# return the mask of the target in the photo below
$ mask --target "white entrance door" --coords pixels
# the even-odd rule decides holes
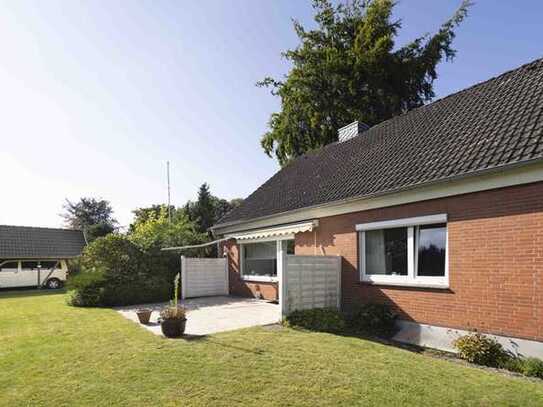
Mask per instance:
[[[19,286],[18,278],[19,276],[19,261],[6,261],[0,264],[0,287],[4,288],[5,287],[15,287]]]

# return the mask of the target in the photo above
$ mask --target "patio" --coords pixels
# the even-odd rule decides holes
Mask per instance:
[[[189,336],[200,336],[258,326],[273,324],[280,321],[280,310],[279,305],[266,301],[250,298],[245,298],[229,296],[219,296],[215,297],[202,297],[183,300],[182,304],[187,310],[187,321],[185,334]],[[157,303],[153,304],[146,304],[116,308],[116,311],[126,318],[135,322],[156,335],[162,335],[161,328],[157,321],[160,311],[167,303]],[[154,310],[149,325],[140,324],[135,311],[140,308],[148,308]]]

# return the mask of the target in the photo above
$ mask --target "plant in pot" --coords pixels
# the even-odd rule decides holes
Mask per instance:
[[[179,272],[174,279],[174,298],[171,302],[170,305],[164,308],[160,312],[160,321],[162,333],[169,338],[176,338],[182,336],[185,330],[186,322],[186,309],[178,304],[178,293],[180,277]]]
[[[149,323],[152,312],[152,310],[150,309],[144,308],[140,308],[136,310],[136,313],[140,323],[143,324],[147,324]]]

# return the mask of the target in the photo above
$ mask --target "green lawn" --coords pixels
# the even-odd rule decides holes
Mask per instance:
[[[65,305],[64,294],[14,293],[0,292],[0,406],[33,405],[127,405],[202,405],[348,405],[412,405],[543,406],[543,384],[475,369],[355,338],[283,329],[272,330],[263,328],[248,329],[195,340],[167,340],[155,336],[108,309],[77,309]]]

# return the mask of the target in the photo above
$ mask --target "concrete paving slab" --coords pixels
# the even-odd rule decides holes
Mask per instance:
[[[200,336],[257,326],[273,324],[280,321],[280,314],[279,305],[265,301],[256,299],[227,296],[219,296],[217,297],[205,297],[183,300],[182,304],[187,310],[187,321],[185,334],[189,336]],[[168,303],[155,303],[116,308],[117,312],[126,318],[135,322],[156,335],[162,335],[161,328],[157,321],[160,310]],[[149,325],[143,325],[139,323],[136,313],[138,308],[147,308],[153,310]]]

